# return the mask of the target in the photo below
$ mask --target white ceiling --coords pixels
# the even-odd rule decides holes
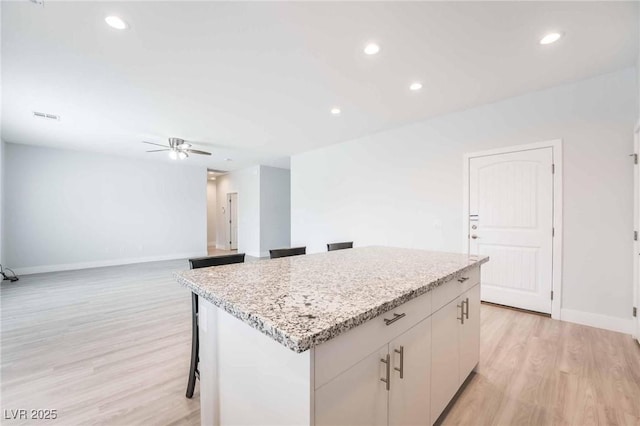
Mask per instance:
[[[289,155],[431,117],[635,65],[638,49],[638,4],[634,2],[473,2],[457,3],[343,2],[317,3],[114,2],[47,2],[43,8],[25,1],[2,3],[2,138],[9,142],[61,147],[167,160],[165,153],[146,154],[142,139],[160,142],[171,136],[213,143],[213,157],[191,157],[187,161],[217,169],[234,169],[257,163],[287,167]],[[132,26],[126,31],[116,31],[104,23],[105,15],[118,14]],[[551,29],[565,32],[566,36],[554,45],[540,46],[537,40]],[[365,42],[378,41],[382,52],[370,57],[361,53]],[[61,115],[59,123],[32,118],[32,110]],[[413,80],[420,80],[424,87],[418,94],[407,90]],[[336,117],[328,113],[332,106],[340,106],[342,114]]]

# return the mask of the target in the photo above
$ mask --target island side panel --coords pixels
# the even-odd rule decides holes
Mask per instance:
[[[200,376],[199,384],[200,396],[200,404],[201,426],[220,425],[219,412],[217,365],[217,309],[209,302],[200,297],[199,300],[199,363],[198,367]]]
[[[207,322],[206,330],[201,330],[200,354],[201,386],[201,425],[225,425],[232,424],[255,425],[313,425],[313,350],[296,353],[208,302],[203,300],[200,311],[204,311]]]

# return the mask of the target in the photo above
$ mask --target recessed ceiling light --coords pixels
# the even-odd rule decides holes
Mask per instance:
[[[123,30],[128,28],[127,24],[124,20],[117,16],[108,16],[104,19],[106,23],[113,28],[120,30]]]
[[[553,32],[546,35],[540,40],[540,44],[543,45],[551,44],[559,40],[563,35],[562,33],[557,32]]]
[[[370,43],[366,45],[364,49],[364,53],[368,55],[374,55],[380,52],[380,47],[378,44],[374,43]]]
[[[335,107],[330,110],[331,114],[335,115],[339,115],[341,113],[341,109],[336,107]]]
[[[409,87],[409,89],[413,91],[417,91],[421,89],[422,88],[422,84],[419,82],[413,82]]]

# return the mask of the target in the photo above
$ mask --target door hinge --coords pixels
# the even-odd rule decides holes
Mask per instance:
[[[634,241],[638,241],[638,231],[634,231]]]
[[[554,293],[555,292],[551,291],[551,300],[555,299],[554,298]]]
[[[636,164],[637,166],[638,162],[638,154],[636,153],[632,154],[629,155],[634,157],[634,164]]]
[[[632,313],[633,315],[633,317],[637,317],[637,307],[633,307]]]
[[[555,235],[555,229],[556,228],[552,227],[552,237],[556,236]]]
[[[552,174],[556,173],[555,172],[555,164],[552,164],[552,168],[551,166],[552,170]]]

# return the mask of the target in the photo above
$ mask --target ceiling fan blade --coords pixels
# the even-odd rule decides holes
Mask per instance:
[[[230,143],[228,144],[220,143],[206,142],[208,141],[185,140],[185,142],[194,145],[204,146],[218,148],[227,148],[233,144]]]
[[[168,149],[165,149],[151,150],[145,152],[155,152],[170,151],[170,149],[166,148]]]
[[[143,143],[159,146],[166,148],[170,148],[169,146],[165,145],[163,145],[156,143],[146,141],[142,141],[142,143]]]
[[[187,149],[183,151],[185,151],[189,153],[204,155],[211,155],[211,153],[203,151],[191,149]]]

